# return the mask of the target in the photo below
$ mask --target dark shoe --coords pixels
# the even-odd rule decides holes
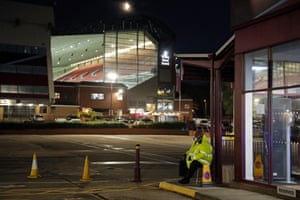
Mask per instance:
[[[188,184],[189,183],[189,179],[183,178],[182,180],[178,181],[180,184]]]

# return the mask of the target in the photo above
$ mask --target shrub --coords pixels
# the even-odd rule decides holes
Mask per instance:
[[[79,123],[67,123],[45,122],[28,122],[24,123],[12,122],[0,122],[0,129],[54,129],[75,128],[129,128],[128,124],[116,122],[110,122],[102,121],[104,122],[90,123],[85,122]],[[186,128],[186,124],[182,122],[156,122],[152,123],[148,123],[136,125],[133,125],[130,127],[135,128],[143,128],[164,129],[184,129]]]
[[[146,128],[163,129],[184,129],[186,128],[186,124],[182,122],[155,122],[153,123],[149,123],[134,125],[131,127],[136,128]]]
[[[1,122],[0,125],[0,129],[55,129],[74,128],[128,128],[128,126],[122,123],[63,123],[49,122],[45,122],[41,123],[35,122],[19,123],[13,122]]]

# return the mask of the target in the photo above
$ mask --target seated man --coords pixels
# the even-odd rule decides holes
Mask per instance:
[[[194,141],[189,150],[186,152],[185,157],[187,168],[188,169],[183,179],[179,181],[179,183],[184,184],[188,184],[195,171],[200,167],[202,172],[203,165],[210,165],[212,161],[212,155],[213,157],[212,150],[212,146],[210,141],[210,137],[208,133],[204,133],[206,134],[198,134],[194,137]]]

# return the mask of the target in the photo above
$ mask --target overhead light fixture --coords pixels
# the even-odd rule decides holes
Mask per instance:
[[[266,66],[260,66],[254,65],[253,67],[252,65],[252,70],[257,71],[267,70],[269,68]]]
[[[251,69],[257,71],[267,70],[268,69],[267,60],[263,59],[254,59],[253,61],[253,65]]]
[[[118,77],[118,75],[117,74],[113,72],[110,72],[107,74],[107,78],[112,82],[114,82]]]

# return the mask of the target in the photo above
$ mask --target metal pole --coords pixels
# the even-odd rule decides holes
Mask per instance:
[[[291,149],[291,128],[293,120],[293,116],[291,112],[289,111],[288,111],[284,113],[285,118],[286,132],[286,179],[287,183],[291,183]]]
[[[113,118],[113,106],[112,108],[113,104],[113,100],[112,87],[112,83],[111,81],[110,88],[111,97],[110,101],[111,99],[110,106],[110,113],[109,113],[111,118]]]
[[[141,182],[140,173],[140,146],[138,143],[136,146],[136,159],[135,168],[134,173],[135,171],[134,176],[134,182]]]
[[[204,104],[204,115],[206,119],[207,116],[207,103],[206,99],[203,100]]]

